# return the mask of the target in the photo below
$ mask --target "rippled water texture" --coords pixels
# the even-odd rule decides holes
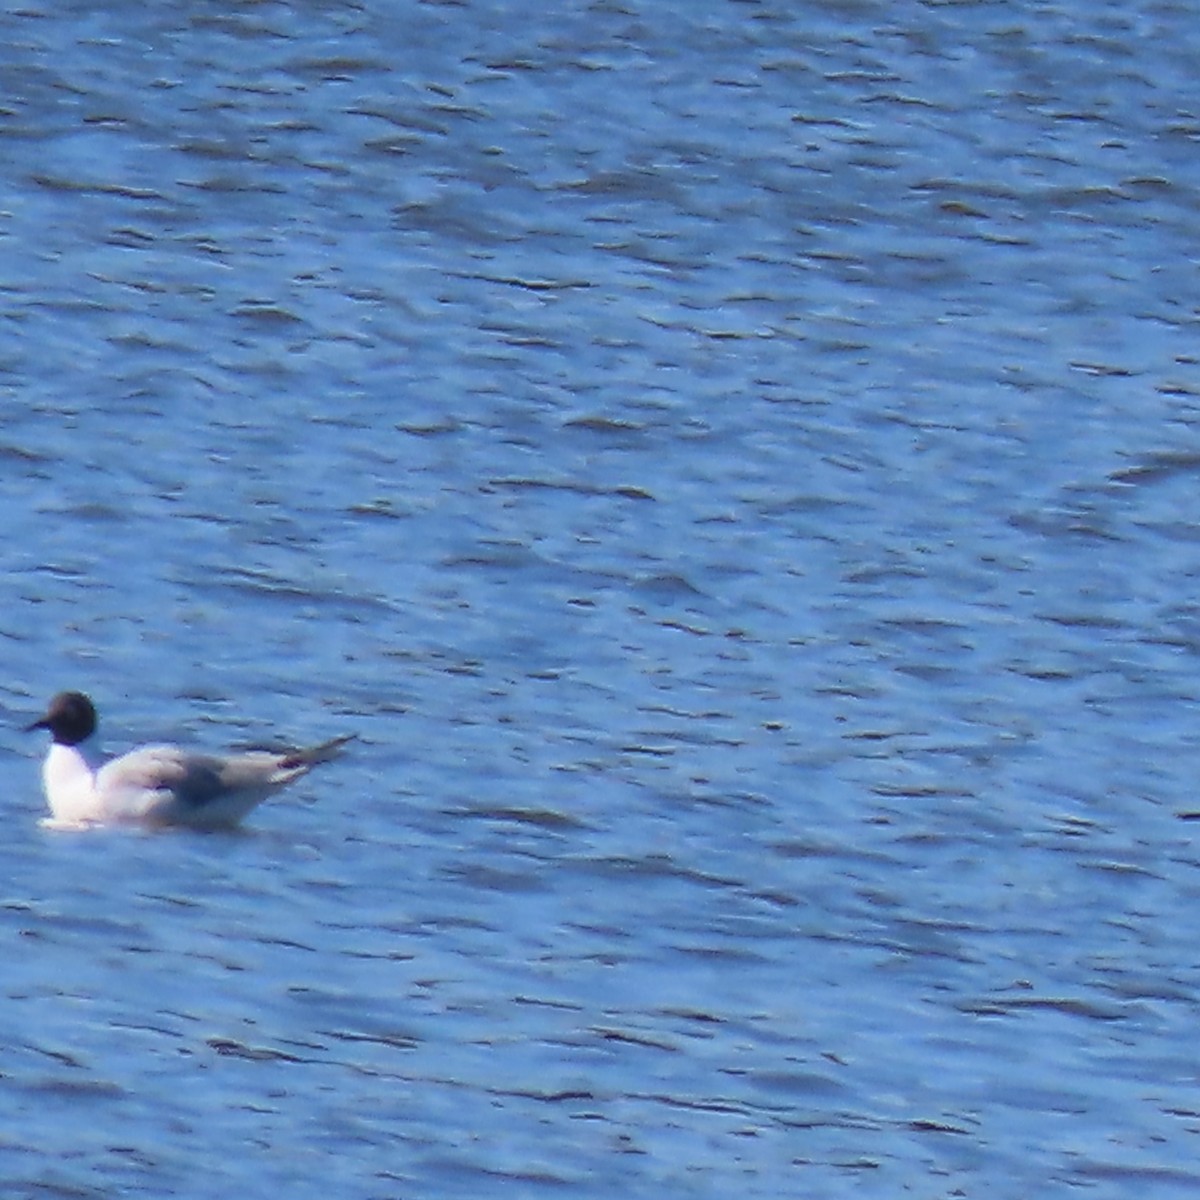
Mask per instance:
[[[86,5],[35,0],[0,14],[0,494],[6,845],[0,912],[0,1190],[6,1198],[746,1197],[1195,1196],[1200,1118],[1196,904],[1198,603],[1197,26],[1192,4],[620,0]],[[211,748],[358,732],[355,753],[258,811],[239,837],[43,830],[35,740],[18,731],[63,686],[96,696],[110,749],[163,738]]]

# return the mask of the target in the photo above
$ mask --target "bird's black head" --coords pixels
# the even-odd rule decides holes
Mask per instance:
[[[27,731],[42,728],[48,729],[56,743],[72,746],[84,741],[94,733],[97,723],[95,708],[87,696],[78,692],[61,692],[52,699],[45,715],[27,727]]]

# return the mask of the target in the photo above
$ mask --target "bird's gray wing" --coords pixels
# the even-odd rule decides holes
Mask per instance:
[[[282,756],[258,752],[232,756],[227,758],[187,752],[176,746],[145,746],[113,760],[101,768],[97,778],[97,790],[104,795],[126,795],[154,793],[192,807],[201,807],[233,792],[275,786]]]
[[[253,751],[224,756],[190,753],[176,746],[156,745],[135,750],[103,766],[95,778],[103,819],[214,827],[237,824],[259,801],[311,770],[315,765],[331,760],[351,738],[349,734],[312,747],[284,752]]]

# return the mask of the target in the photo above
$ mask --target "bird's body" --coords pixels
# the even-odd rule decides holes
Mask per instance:
[[[29,728],[48,728],[54,739],[42,767],[43,785],[54,825],[79,825],[129,823],[154,826],[179,825],[207,829],[232,827],[267,797],[308,773],[315,766],[334,758],[353,735],[336,738],[313,747],[285,752],[252,751],[227,755],[199,754],[168,745],[149,745],[103,763],[87,744],[96,727],[95,711],[87,697],[79,693],[63,693],[55,697],[46,715]]]

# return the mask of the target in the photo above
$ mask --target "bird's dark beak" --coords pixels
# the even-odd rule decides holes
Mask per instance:
[[[25,732],[31,732],[38,729],[48,728],[49,720],[48,716],[43,716],[25,727]]]

